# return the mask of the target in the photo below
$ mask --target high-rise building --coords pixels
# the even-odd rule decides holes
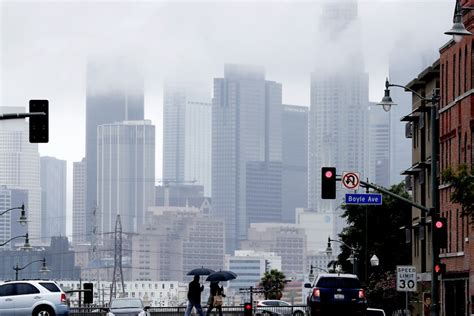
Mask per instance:
[[[139,70],[123,60],[117,60],[111,61],[110,57],[106,60],[95,60],[87,64],[86,103],[86,193],[86,226],[87,236],[92,237],[93,213],[97,206],[97,130],[99,125],[124,121],[140,120],[144,120],[144,95],[143,78]]]
[[[317,66],[311,77],[311,104],[309,118],[309,131],[308,208],[320,211],[334,211],[339,206],[341,199],[331,200],[321,200],[321,166],[335,166],[339,172],[348,171],[360,172],[364,176],[365,156],[365,146],[367,131],[366,121],[368,102],[368,75],[365,71],[361,49],[353,45],[354,38],[358,37],[357,10],[357,1],[333,1],[326,4],[322,19],[328,23],[337,24],[333,27],[325,28],[331,30],[327,36],[345,35],[338,37],[337,43],[330,43],[321,49],[326,55],[326,59],[322,57],[318,62]],[[345,58],[328,58],[335,50],[339,50],[347,45],[347,49],[343,53]],[[349,42],[346,38],[352,38]]]
[[[67,162],[64,160],[60,160],[53,157],[40,157],[40,178],[42,194],[42,238],[45,242],[49,242],[49,239],[54,236],[66,236],[66,170]]]
[[[214,214],[225,221],[226,243],[226,253],[231,253],[238,247],[239,241],[246,239],[248,227],[251,220],[277,222],[281,221],[281,161],[282,157],[281,140],[282,86],[278,83],[265,80],[264,68],[246,65],[226,64],[224,71],[224,78],[214,78],[214,91],[212,121],[212,209]],[[267,206],[264,210],[257,210],[262,200],[271,201],[271,206]],[[258,180],[253,172],[258,172],[262,178]],[[253,192],[248,191],[250,186],[254,188]]]
[[[72,239],[74,244],[78,244],[85,243],[87,240],[86,236],[87,232],[86,227],[86,162],[84,157],[81,161],[73,163],[73,235]]]
[[[22,225],[18,221],[21,214],[21,210],[17,209],[6,213],[0,217],[0,241],[6,241],[13,237],[27,234],[27,227]],[[28,211],[28,191],[19,189],[10,189],[6,186],[0,186],[0,213],[12,208],[17,208],[23,205],[26,211]],[[10,243],[0,248],[1,249],[14,249],[13,244]]]
[[[283,105],[282,120],[282,221],[290,223],[295,223],[295,208],[307,208],[308,178],[308,118],[309,108],[300,106],[288,105]]]
[[[40,175],[40,166],[38,148],[38,144],[29,143],[29,130],[28,123],[23,120],[4,120],[0,126],[0,185],[4,185],[11,189],[27,190],[28,201],[24,205],[28,205],[27,214],[28,220],[27,227],[31,244],[40,243],[41,231],[41,198]],[[0,107],[0,113],[25,113],[25,109],[21,107]]]
[[[171,84],[166,84],[164,91],[163,140],[163,180],[170,181],[180,184],[192,181],[196,184],[203,185],[205,190],[204,194],[209,197],[211,193],[211,120],[212,107],[210,100],[198,101],[198,97],[193,95],[190,89],[185,87],[185,85]]]
[[[367,163],[365,168],[366,172],[366,176],[370,181],[375,183],[384,187],[390,187],[390,160],[391,155],[390,146],[390,119],[386,112],[379,106],[374,103],[370,103],[368,110],[368,140],[366,143],[368,156]]]
[[[98,125],[97,150],[98,163],[97,168],[97,197],[98,207],[97,216],[99,220],[97,224],[100,232],[112,232],[115,228],[116,216],[120,214],[123,231],[128,233],[137,232],[137,228],[143,224],[147,207],[154,205],[155,159],[155,126],[148,120],[143,121],[127,121],[109,124]]]

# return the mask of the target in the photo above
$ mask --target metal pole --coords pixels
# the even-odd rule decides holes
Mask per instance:
[[[408,291],[405,291],[406,300],[404,301],[406,302],[405,309],[405,315],[409,315],[408,312]]]
[[[18,263],[17,263],[15,268],[15,272],[16,276],[15,275],[15,280],[18,280],[18,274],[19,270]]]
[[[439,126],[437,123],[437,107],[438,101],[432,102],[431,113],[431,145],[431,170],[432,208],[433,210],[431,214],[432,219],[431,222],[431,228],[432,236],[431,240],[432,246],[432,270],[431,277],[432,275],[431,286],[432,303],[431,314],[433,316],[439,316],[439,288],[437,276],[434,268],[439,257],[439,249],[438,244],[433,235],[435,222],[434,218],[439,214],[438,180],[437,175],[438,140]],[[435,98],[433,95],[433,101]]]

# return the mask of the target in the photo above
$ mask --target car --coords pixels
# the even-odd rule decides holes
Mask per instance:
[[[372,308],[367,308],[366,312],[366,316],[386,316],[386,315],[384,311],[385,310]]]
[[[293,307],[290,303],[280,300],[262,300],[257,302],[256,316],[260,315],[265,316],[289,315],[290,316],[301,316],[305,315],[304,307],[298,306]]]
[[[0,316],[60,316],[69,315],[69,308],[67,301],[66,293],[60,288],[56,282],[47,280],[23,280],[19,281],[5,281],[0,284]]]
[[[106,315],[109,316],[131,315],[138,316],[150,316],[150,312],[148,311],[150,307],[149,306],[145,306],[140,298],[114,298],[111,302]]]
[[[336,315],[343,315],[347,316],[351,315],[366,316],[367,302],[364,289],[362,288],[359,280],[356,275],[351,274],[327,273],[318,275],[313,285],[309,283],[305,283],[305,288],[311,288],[312,290],[307,298],[307,302],[311,316]]]

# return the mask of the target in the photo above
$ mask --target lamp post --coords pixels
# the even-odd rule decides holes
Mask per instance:
[[[0,213],[0,217],[1,216],[13,210],[21,210],[20,217],[18,220],[19,223],[23,226],[25,226],[27,222],[26,212],[24,206],[24,204],[22,204],[21,207],[14,207],[6,210]]]
[[[331,242],[336,242],[341,244],[347,248],[351,251],[350,257],[348,259],[353,265],[353,274],[357,275],[357,259],[355,255],[356,253],[356,248],[352,247],[348,245],[344,242],[340,240],[335,240],[328,237],[328,245],[326,249],[326,253],[328,256],[329,258],[332,254],[332,251]]]
[[[22,235],[11,238],[8,240],[2,243],[0,243],[0,247],[5,245],[11,241],[15,239],[21,238],[25,238],[25,242],[23,246],[21,248],[22,250],[26,250],[27,251],[32,249],[31,244],[30,246],[28,234],[27,232],[25,235]]]
[[[430,110],[431,150],[431,187],[432,207],[429,214],[433,220],[439,213],[439,209],[438,176],[437,163],[439,139],[439,126],[437,118],[438,110],[438,106],[440,98],[438,91],[438,89],[434,89],[431,98],[424,97],[417,92],[405,86],[391,83],[390,84],[387,78],[385,85],[385,94],[382,100],[378,105],[382,106],[387,113],[394,104],[390,96],[390,87],[399,87],[411,92],[423,101],[432,105],[428,106]],[[431,239],[432,267],[431,275],[432,279],[431,284],[432,306],[431,313],[432,316],[438,316],[439,314],[438,296],[439,288],[437,280],[437,275],[434,268],[439,258],[439,247],[436,240],[433,238]],[[435,230],[434,225],[435,221],[431,220],[431,232]],[[425,216],[427,215],[425,210]]]
[[[38,271],[41,273],[45,273],[50,272],[50,271],[46,265],[46,259],[44,258],[42,259],[33,261],[20,268],[17,263],[15,267],[12,268],[15,270],[15,280],[18,280],[18,272],[22,270],[23,270],[29,266],[34,263],[41,262],[42,262],[42,266],[40,270]]]
[[[474,10],[474,8],[470,7],[462,7],[459,0],[456,0],[456,4],[453,19],[453,24],[452,28],[448,31],[447,30],[444,34],[448,35],[452,35],[455,42],[457,43],[461,42],[464,36],[468,36],[472,35],[472,33],[466,29],[464,24],[462,20],[463,12],[464,11]]]

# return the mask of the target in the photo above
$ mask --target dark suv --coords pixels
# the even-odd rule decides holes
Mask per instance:
[[[367,303],[365,295],[365,291],[361,286],[357,276],[350,274],[319,274],[313,286],[307,282],[304,287],[313,289],[308,296],[307,301],[311,316],[334,315],[348,315],[366,316]]]

